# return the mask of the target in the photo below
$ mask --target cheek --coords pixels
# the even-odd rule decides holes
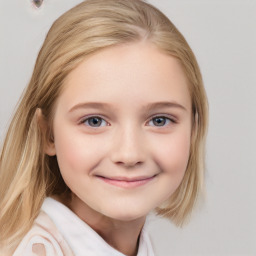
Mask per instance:
[[[78,172],[82,166],[85,160],[91,157],[89,154],[87,157],[88,151],[87,152],[86,149],[84,141],[76,135],[75,134],[72,130],[73,129],[64,128],[62,129],[55,129],[55,133],[54,137],[55,143],[56,154],[58,161],[59,166],[62,173],[67,171]]]
[[[161,148],[158,152],[156,158],[157,156],[157,161],[162,170],[167,173],[172,175],[173,177],[177,177],[178,179],[182,179],[186,169],[189,157],[190,147],[190,134],[186,133],[181,133],[170,137],[163,140],[161,144],[162,144]]]
[[[186,170],[189,157],[190,149],[190,135],[181,134],[176,136],[170,136],[169,140],[167,139],[162,141],[162,145],[161,150],[160,149],[156,155],[155,160],[162,172],[161,181],[157,189],[162,196],[159,202],[158,206],[170,198],[171,195],[173,194],[180,184],[184,176]]]
[[[77,144],[75,139],[70,137],[62,131],[61,132],[60,131],[56,137],[55,135],[55,142],[56,154],[58,161],[59,166],[61,171],[65,169],[63,167],[74,170],[76,170],[77,166],[77,165],[80,161],[79,160],[81,159],[80,152],[81,154],[80,146]]]
[[[96,141],[94,136],[85,136],[82,132],[77,130],[74,127],[66,126],[61,129],[55,129],[55,137],[54,135],[55,143],[56,153],[60,170],[63,175],[67,175],[75,173],[78,174],[89,173],[99,162],[102,157],[103,157],[106,150],[104,145],[107,145],[104,143],[102,143],[102,138],[99,137]]]

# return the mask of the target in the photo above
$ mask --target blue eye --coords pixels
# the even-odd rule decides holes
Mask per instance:
[[[88,126],[93,127],[98,127],[107,126],[107,122],[103,119],[102,118],[97,116],[92,116],[94,117],[90,117],[82,121],[84,122],[81,122]]]
[[[169,118],[162,116],[158,116],[153,118],[149,121],[149,125],[152,126],[156,126],[160,127],[165,126],[171,123],[171,122],[175,122]]]

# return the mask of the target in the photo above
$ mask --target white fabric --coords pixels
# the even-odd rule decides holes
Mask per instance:
[[[100,236],[88,225],[84,222],[66,206],[51,198],[46,198],[41,209],[43,214],[47,215],[50,218],[53,224],[46,224],[46,216],[38,216],[37,226],[34,226],[30,232],[26,236],[18,248],[14,256],[30,256],[34,255],[51,256],[61,256],[65,255],[69,256],[73,255],[78,256],[126,256],[119,252],[104,241],[104,239]],[[145,230],[143,229],[140,236],[139,250],[137,256],[154,256],[154,254],[150,239]],[[53,230],[53,225],[54,224],[56,230]],[[40,247],[46,247],[42,250]]]

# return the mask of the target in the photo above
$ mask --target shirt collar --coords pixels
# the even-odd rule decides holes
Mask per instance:
[[[73,251],[76,256],[92,255],[95,256],[126,256],[119,252],[108,244],[102,237],[67,207],[61,203],[52,198],[47,197],[44,202],[41,209],[50,217]],[[154,255],[150,239],[148,235],[144,229],[141,232],[140,239],[139,248],[137,256],[154,256]]]

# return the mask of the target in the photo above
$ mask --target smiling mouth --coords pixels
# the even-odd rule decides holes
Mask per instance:
[[[148,177],[140,177],[129,179],[131,178],[121,177],[110,177],[112,178],[100,176],[95,176],[104,182],[109,184],[112,185],[123,188],[133,188],[145,185],[146,184],[153,180],[157,175],[152,176]]]

